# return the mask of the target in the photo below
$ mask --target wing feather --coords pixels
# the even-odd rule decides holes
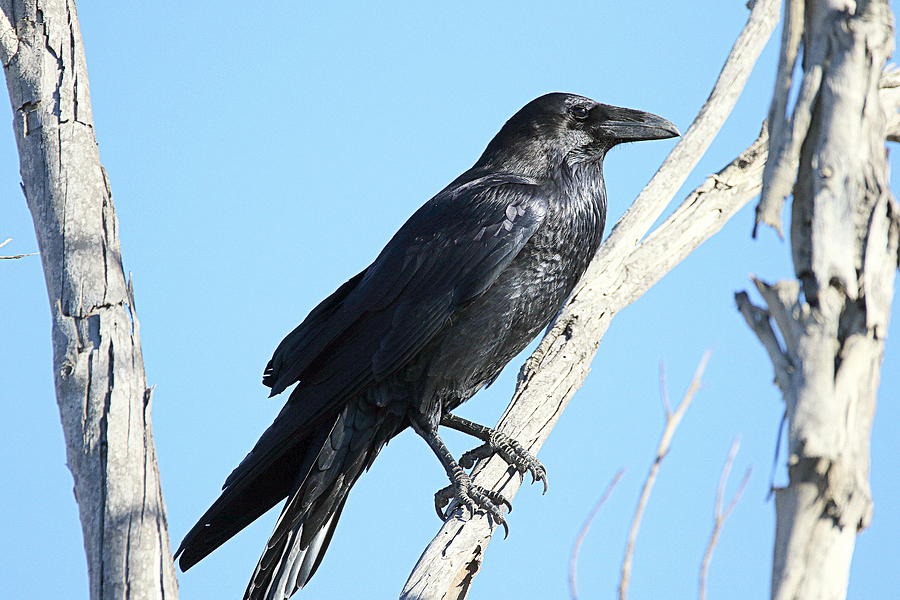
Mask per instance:
[[[340,408],[349,398],[402,368],[444,328],[457,310],[490,287],[541,225],[548,207],[539,183],[519,176],[491,176],[452,184],[423,206],[407,221],[372,264],[326,299],[278,346],[265,372],[264,381],[275,395],[299,381],[287,404],[247,457],[228,478],[229,485],[267,466],[291,448],[291,439]]]

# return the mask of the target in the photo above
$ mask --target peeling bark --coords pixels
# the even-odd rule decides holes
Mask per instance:
[[[782,114],[792,86],[790,75],[780,72],[772,105],[787,139],[784,152],[771,154],[756,219],[780,230],[781,208],[787,195],[793,193],[790,235],[796,281],[783,281],[772,285],[755,281],[767,308],[753,306],[745,292],[736,296],[739,308],[769,354],[785,403],[788,426],[788,487],[775,490],[777,523],[772,580],[773,599],[841,600],[846,597],[849,571],[857,534],[869,524],[873,507],[869,482],[869,441],[898,260],[900,210],[889,189],[885,140],[897,136],[897,71],[882,71],[893,50],[893,16],[886,0],[822,0],[803,3],[793,0],[786,11],[802,16],[803,74],[800,94],[791,115]],[[797,50],[784,43],[781,57],[796,55]],[[782,339],[774,336],[773,319]]]
[[[0,0],[0,52],[13,112],[24,193],[34,221],[51,306],[54,380],[67,449],[67,462],[74,479],[88,565],[92,600],[174,598],[178,597],[150,421],[151,392],[146,383],[133,296],[122,267],[116,214],[94,134],[85,56],[73,0]]]

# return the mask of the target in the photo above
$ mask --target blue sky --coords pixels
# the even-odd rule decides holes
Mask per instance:
[[[148,380],[156,387],[153,418],[173,545],[215,498],[222,482],[278,411],[282,398],[268,399],[259,376],[273,349],[317,301],[369,262],[409,214],[475,160],[502,123],[526,101],[548,91],[573,91],[604,102],[656,112],[685,129],[704,100],[746,15],[743,1],[699,0],[691,5],[636,0],[631,2],[460,2],[438,7],[411,3],[172,3],[82,3],[79,13],[87,50],[96,132],[116,201],[126,268],[133,272]],[[733,292],[748,288],[749,273],[770,280],[790,276],[789,247],[768,230],[752,241],[752,204],[641,299],[617,317],[598,352],[592,371],[540,455],[550,474],[550,494],[526,486],[516,498],[509,539],[493,542],[470,598],[564,598],[568,553],[581,522],[616,470],[626,468],[622,482],[595,521],[581,555],[580,588],[583,598],[609,597],[615,588],[628,523],[663,421],[657,390],[658,361],[666,362],[672,397],[680,397],[704,349],[714,350],[704,384],[676,437],[645,518],[634,559],[632,599],[694,597],[699,563],[710,531],[716,481],[733,437],[743,436],[734,479],[749,465],[754,471],[744,498],[728,522],[712,565],[709,597],[741,600],[767,595],[775,509],[767,497],[781,403],[766,356],[734,308]],[[12,598],[79,598],[88,593],[83,548],[51,380],[48,306],[39,260],[35,257],[0,263],[0,396],[5,416],[0,443],[2,547],[0,551],[0,596]],[[431,494],[446,484],[444,471],[421,440],[409,432],[394,439],[353,491],[327,558],[301,598],[395,598],[422,549],[438,527]],[[874,522],[859,539],[849,598],[886,598],[900,588],[896,532],[900,530],[897,438],[900,346],[889,338],[873,440]],[[183,599],[238,598],[273,526],[274,511],[180,578]],[[768,106],[777,56],[776,31],[733,115],[679,197],[729,161],[754,139]],[[619,147],[606,160],[611,224],[617,220],[675,142],[664,141]],[[19,188],[18,160],[10,127],[0,139],[0,238],[14,237],[4,254],[36,250],[31,221]],[[494,424],[511,394],[521,356],[490,389],[478,394],[460,413],[485,424]],[[457,455],[474,444],[449,432],[446,440]],[[0,123],[12,120],[7,102],[1,102]]]

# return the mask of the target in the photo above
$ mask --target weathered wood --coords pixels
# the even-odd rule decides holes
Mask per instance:
[[[894,109],[886,114],[887,122],[887,129],[886,140],[900,143],[900,113],[897,109],[900,104],[900,70],[894,65],[888,65],[882,76],[881,85],[881,96],[886,110]]]
[[[803,32],[804,0],[786,0],[782,30],[781,52],[776,79],[776,91],[769,111],[768,122],[770,135],[769,150],[774,159],[767,162],[761,199],[757,206],[757,225],[761,222],[773,227],[782,238],[781,214],[785,198],[790,195],[792,180],[784,174],[785,169],[796,168],[799,151],[798,141],[808,127],[809,115],[805,110],[795,114],[793,119],[788,119],[787,108]],[[811,79],[807,91],[814,83]],[[753,228],[756,236],[757,227]]]
[[[896,72],[881,73],[893,49],[893,18],[887,0],[820,0],[805,3],[803,81],[790,121],[802,124],[791,129],[787,152],[769,157],[763,188],[774,195],[762,197],[757,221],[779,227],[780,211],[762,205],[780,206],[787,194],[793,192],[790,235],[796,282],[756,283],[768,309],[753,307],[746,294],[738,295],[738,306],[772,358],[776,381],[783,394],[788,422],[788,487],[775,490],[777,520],[771,597],[780,600],[839,600],[845,598],[856,535],[868,525],[873,507],[869,482],[869,442],[898,258],[900,211],[889,189],[885,143],[896,120]],[[777,84],[772,107],[784,108],[792,88]],[[776,322],[782,341],[775,340],[770,318]],[[782,56],[795,54],[797,49],[783,45]]]
[[[177,592],[150,421],[151,392],[146,383],[133,296],[122,267],[116,215],[94,134],[85,56],[73,0],[0,0],[0,52],[14,117],[14,131],[18,147],[23,188],[34,221],[51,306],[54,380],[67,449],[67,462],[74,478],[89,572],[90,592],[92,600],[177,598]]]
[[[596,350],[614,315],[637,298],[704,241],[714,234],[735,212],[759,192],[766,146],[764,135],[738,159],[696,189],[666,221],[647,237],[647,232],[671,200],[730,113],[757,58],[778,20],[779,0],[758,0],[718,79],[711,95],[688,131],[604,243],[575,292],[544,339],[521,369],[516,391],[497,428],[536,454],[574,393],[583,383]],[[400,596],[404,600],[433,600],[464,599],[482,561],[493,532],[488,519],[481,513],[470,519],[450,518],[422,554]],[[499,491],[511,500],[522,482],[518,475],[509,475],[505,461],[495,457],[476,466],[473,475],[477,484]]]

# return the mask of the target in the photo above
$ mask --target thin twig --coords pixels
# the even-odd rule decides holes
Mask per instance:
[[[740,446],[740,440],[738,436],[733,442],[722,470],[716,492],[714,524],[712,532],[702,560],[699,578],[699,600],[705,600],[709,568],[714,550],[725,522],[742,496],[748,482],[752,469],[748,466],[737,490],[728,505],[724,508],[724,492],[736,456]]]
[[[0,260],[19,259],[24,257],[29,256],[37,255],[39,253],[36,252],[32,253],[28,253],[16,255],[0,256]],[[0,243],[0,248],[6,245],[13,240],[12,238],[8,238]]]
[[[671,407],[669,399],[665,365],[664,361],[660,361],[659,366],[659,392],[663,404],[664,410],[667,415],[671,413]]]
[[[656,452],[655,457],[643,486],[631,526],[621,569],[621,575],[618,590],[618,600],[626,600],[631,571],[634,548],[644,512],[661,464],[670,449],[672,439],[677,428],[690,405],[696,392],[700,386],[702,376],[711,355],[710,351],[706,350],[701,358],[688,389],[679,405],[673,412],[665,400],[664,405],[666,421]]]
[[[607,486],[603,493],[588,515],[579,532],[574,543],[570,556],[569,565],[569,583],[570,597],[574,600],[578,600],[577,583],[577,565],[582,545],[594,519],[609,497],[624,473],[624,469],[620,469],[614,476]]]

